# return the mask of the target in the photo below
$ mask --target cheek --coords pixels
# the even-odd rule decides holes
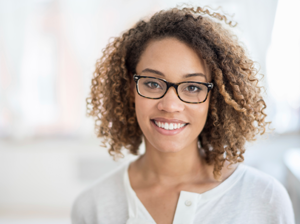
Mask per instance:
[[[151,112],[155,107],[155,100],[148,99],[140,96],[137,93],[135,96],[135,107],[137,119],[140,126],[142,128],[149,119],[150,117]]]
[[[146,112],[142,109],[146,107],[147,107],[147,103],[145,102],[144,98],[140,96],[137,93],[135,96],[135,106],[137,114],[138,116],[138,114],[142,114]]]
[[[205,103],[198,105],[194,108],[193,107],[192,117],[194,121],[196,127],[200,129],[201,129],[200,132],[201,132],[204,126],[206,122],[207,116],[208,114],[209,104],[210,103],[206,102]]]

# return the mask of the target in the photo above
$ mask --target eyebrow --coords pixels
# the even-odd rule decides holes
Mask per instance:
[[[192,74],[187,74],[183,75],[183,78],[195,77],[197,76],[204,77],[206,81],[207,79],[205,75],[206,74],[200,73],[190,73]],[[148,72],[153,73],[159,75],[163,77],[165,77],[165,76],[162,72],[155,70],[147,68],[143,70],[142,73],[144,72]]]

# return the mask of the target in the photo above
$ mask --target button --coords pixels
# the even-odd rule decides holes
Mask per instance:
[[[186,206],[191,206],[192,204],[193,203],[189,200],[186,200],[185,203]]]

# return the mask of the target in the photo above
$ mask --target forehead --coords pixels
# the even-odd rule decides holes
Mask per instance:
[[[160,71],[168,77],[171,73],[173,77],[180,76],[191,73],[202,73],[206,75],[206,79],[210,81],[210,72],[207,65],[202,58],[198,55],[196,51],[191,48],[191,47],[175,38],[168,37],[163,39],[157,40],[151,40],[148,44],[141,56],[136,68],[137,73],[141,72],[144,68],[149,68]]]

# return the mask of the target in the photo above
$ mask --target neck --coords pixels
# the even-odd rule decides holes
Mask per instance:
[[[146,150],[145,154],[140,157],[136,164],[143,177],[146,181],[153,182],[165,185],[172,185],[185,182],[190,182],[191,179],[203,180],[204,181],[212,178],[212,167],[207,165],[204,160],[197,146],[197,141],[190,146],[177,152],[162,152],[154,148],[146,141]]]

